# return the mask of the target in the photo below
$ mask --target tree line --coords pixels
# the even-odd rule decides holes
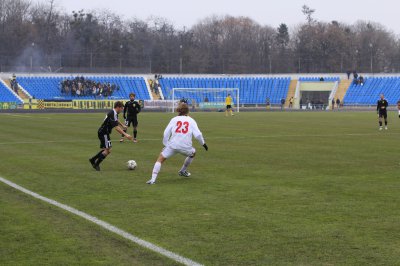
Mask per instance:
[[[235,74],[256,73],[336,73],[349,71],[368,72],[400,72],[400,41],[396,35],[384,26],[375,22],[360,21],[351,25],[337,21],[325,22],[313,19],[314,10],[304,5],[302,11],[305,16],[304,22],[290,29],[284,22],[276,28],[266,25],[261,25],[248,17],[212,16],[206,18],[189,28],[178,28],[164,18],[154,17],[144,20],[136,18],[124,19],[119,15],[109,11],[75,11],[70,14],[63,11],[54,0],[43,3],[33,3],[27,0],[0,0],[0,71],[96,72],[209,73]]]

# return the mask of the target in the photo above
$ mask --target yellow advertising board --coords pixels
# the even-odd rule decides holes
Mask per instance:
[[[24,109],[38,109],[38,100],[36,99],[24,99],[24,105],[23,103]]]
[[[118,101],[122,101],[125,105],[125,102],[130,100],[122,100],[118,99],[120,100],[73,100],[72,103],[72,108],[75,109],[111,109],[114,107],[114,103]],[[139,102],[142,106],[143,108],[143,102],[142,100],[138,100]]]
[[[42,104],[44,105],[44,109],[72,109],[73,105],[72,106],[72,102],[46,102],[46,101]]]
[[[114,103],[118,101],[122,101],[124,103],[130,100],[83,100],[61,101],[46,101],[34,99],[24,99],[24,109],[76,109],[80,110],[101,109],[111,109],[114,107]],[[144,103],[142,100],[138,100],[142,107]],[[5,107],[9,108],[7,104]]]

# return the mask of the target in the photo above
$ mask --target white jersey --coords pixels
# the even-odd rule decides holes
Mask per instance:
[[[164,136],[163,141],[164,146],[177,150],[186,150],[192,148],[192,135],[198,140],[201,145],[205,145],[205,142],[201,132],[199,129],[195,120],[188,116],[175,116],[170,122],[166,128],[164,132]]]

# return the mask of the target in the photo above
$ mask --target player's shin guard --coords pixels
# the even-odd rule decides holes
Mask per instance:
[[[389,121],[385,120],[385,126],[387,126],[388,122]]]
[[[135,140],[137,136],[137,130],[134,130],[133,133]]]
[[[379,121],[379,124],[381,128],[382,126],[382,121]]]
[[[183,165],[180,171],[181,172],[187,171],[186,170],[192,162],[194,159],[193,157],[187,157],[185,160]]]
[[[160,173],[161,168],[161,164],[160,162],[156,162],[153,169],[151,181],[154,182],[156,181],[159,171]]]

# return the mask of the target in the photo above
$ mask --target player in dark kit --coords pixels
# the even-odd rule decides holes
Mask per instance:
[[[124,135],[127,138],[131,140],[134,139],[130,135],[126,134],[123,129],[127,127],[118,121],[118,114],[122,112],[124,106],[122,102],[119,101],[114,104],[114,109],[107,113],[106,117],[98,130],[98,137],[100,141],[100,148],[103,149],[93,157],[89,159],[92,166],[95,170],[100,171],[100,167],[99,166],[102,161],[111,153],[111,146],[112,148],[111,142],[110,135],[114,127],[119,133]]]
[[[133,129],[133,134],[134,138],[133,140],[136,144],[137,140],[137,131],[138,121],[137,114],[141,112],[141,108],[140,104],[136,101],[135,100],[135,95],[136,94],[132,93],[128,96],[130,97],[130,101],[126,102],[126,103],[124,107],[123,116],[125,120],[125,123],[126,127],[130,127],[131,122],[132,123]],[[124,142],[124,135],[121,136],[120,142]],[[123,131],[125,132],[128,130],[126,129]]]
[[[398,112],[399,114],[399,119],[400,117],[400,99],[397,103]]]
[[[380,126],[379,130],[382,130],[382,117],[384,118],[385,124],[385,130],[387,130],[388,129],[387,124],[388,124],[387,119],[387,111],[388,103],[386,99],[385,99],[383,94],[380,95],[380,100],[378,100],[377,105],[377,111],[379,119],[379,126]]]

